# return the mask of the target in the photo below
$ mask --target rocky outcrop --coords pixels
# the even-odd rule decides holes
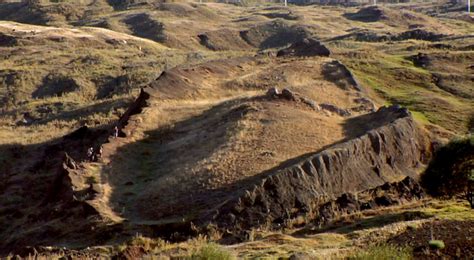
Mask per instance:
[[[123,114],[118,123],[117,126],[119,129],[119,136],[128,136],[130,133],[130,131],[126,131],[125,132],[124,127],[129,124],[130,118],[134,115],[141,113],[143,108],[147,106],[147,101],[150,97],[150,94],[147,92],[142,88],[138,97],[135,101],[135,102],[131,104],[124,114]]]
[[[198,37],[200,41],[200,44],[211,50],[215,50],[214,51],[218,50],[218,48],[212,44],[210,40],[208,35],[206,34],[199,34]]]
[[[408,176],[416,179],[418,172],[429,157],[428,146],[424,136],[420,131],[407,110],[397,107],[384,108],[378,110],[375,117],[385,121],[380,126],[359,137],[307,157],[294,165],[277,171],[266,176],[257,184],[244,190],[239,197],[225,204],[214,217],[214,221],[223,228],[241,231],[260,226],[281,226],[297,218],[309,219],[314,218],[317,222],[324,215],[325,221],[341,212],[349,211],[341,206],[341,199],[337,202],[338,197],[344,196],[348,198],[351,196],[345,194],[365,191],[370,194],[372,189],[391,181],[402,179]],[[416,188],[411,182],[405,181],[403,185]],[[364,207],[359,201],[354,210]],[[372,199],[365,202],[371,204]],[[331,209],[336,212],[327,213]]]
[[[352,114],[347,109],[343,109],[336,106],[332,104],[329,104],[323,103],[319,105],[321,109],[323,109],[333,113],[335,113],[341,116],[349,116]]]
[[[306,38],[302,40],[292,44],[287,48],[278,51],[277,55],[278,57],[287,56],[305,57],[320,56],[329,56],[330,52],[328,48],[320,42],[312,38]]]
[[[272,99],[282,99],[299,103],[301,103],[311,108],[316,111],[324,110],[331,113],[334,113],[340,116],[346,117],[351,115],[351,112],[347,109],[340,108],[335,105],[331,104],[324,103],[318,104],[313,100],[302,96],[298,93],[296,93],[286,88],[281,91],[281,94],[277,88],[273,87],[273,88],[268,89],[266,93],[266,97]],[[366,110],[364,105],[362,108],[358,107],[355,109]]]
[[[433,41],[439,41],[448,36],[447,35],[441,34],[436,33],[422,29],[413,29],[397,34],[388,33],[384,33],[367,30],[362,30],[354,32],[344,35],[333,38],[332,40],[343,40],[352,39],[356,41],[369,42],[374,42],[397,41],[402,41],[412,39],[416,40]]]
[[[417,200],[423,198],[425,194],[422,188],[417,181],[410,177],[408,177],[398,182],[388,182],[375,188],[366,190],[358,193],[344,193],[336,199],[328,202],[322,205],[314,212],[312,217],[318,225],[324,225],[345,215],[347,215],[361,211],[401,204],[405,202]]]
[[[411,30],[403,32],[397,35],[393,40],[395,40],[399,41],[411,39],[429,41],[438,41],[447,35],[445,35],[436,33],[428,31],[421,29],[413,29],[415,30]]]

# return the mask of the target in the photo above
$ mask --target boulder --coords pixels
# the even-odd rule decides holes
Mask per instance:
[[[343,109],[331,104],[330,104],[323,103],[318,106],[322,109],[330,112],[335,113],[341,116],[350,116],[351,114],[347,109]]]
[[[295,94],[291,91],[288,89],[286,88],[282,90],[281,97],[282,97],[288,100],[292,100],[292,101],[296,100],[296,98]]]
[[[312,38],[304,38],[303,40],[296,42],[292,44],[287,48],[281,50],[277,53],[277,57],[286,56],[306,57],[317,56],[329,56],[330,52],[328,48],[320,42]]]
[[[269,89],[268,88],[266,95],[269,97],[278,97],[276,96],[280,95],[278,88],[274,87],[273,87]]]

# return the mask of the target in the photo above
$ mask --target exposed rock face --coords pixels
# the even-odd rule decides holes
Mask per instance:
[[[407,201],[417,200],[423,198],[425,194],[420,185],[411,177],[406,177],[405,179],[399,182],[388,183],[388,182],[375,188],[366,190],[359,193],[344,193],[336,199],[328,202],[320,206],[314,214],[317,224],[325,224],[346,214],[356,213],[355,212],[400,204]]]
[[[287,48],[280,50],[277,54],[277,56],[294,56],[300,57],[323,56],[329,56],[330,54],[329,49],[318,41],[312,38],[306,38],[300,41],[299,41],[292,44]]]
[[[130,105],[126,112],[124,113],[120,119],[118,124],[119,132],[119,136],[127,135],[130,133],[125,133],[123,132],[123,128],[128,124],[131,116],[137,114],[141,113],[142,109],[147,105],[147,101],[151,95],[148,93],[143,89],[141,89],[139,96],[135,101],[134,103]]]
[[[406,31],[402,33],[395,37],[395,40],[403,40],[412,39],[430,41],[438,41],[442,39],[445,35],[432,32],[421,29],[416,29],[414,30]]]
[[[382,205],[384,200],[388,203],[392,203],[390,198],[369,199],[365,202],[352,200],[350,195],[342,194],[365,191],[395,180],[410,176],[416,179],[418,171],[424,166],[419,162],[425,162],[429,154],[429,149],[424,136],[418,128],[406,109],[395,107],[381,108],[376,113],[378,118],[385,120],[384,124],[360,137],[334,146],[321,152],[309,156],[293,166],[277,171],[264,178],[258,183],[242,192],[241,196],[223,206],[214,218],[220,226],[237,231],[265,225],[279,226],[301,216],[313,217],[319,222],[321,214],[326,215],[325,221],[343,211],[349,211],[361,209],[365,203],[373,203]],[[418,188],[410,181],[406,180],[400,184],[395,184],[390,186],[404,194],[405,187]],[[354,210],[343,206],[343,200],[352,202]],[[417,198],[422,195],[415,191],[415,195],[407,195],[407,198]],[[378,189],[387,190],[392,190],[384,186]],[[338,203],[337,198],[343,196]],[[329,214],[325,211],[335,211]]]
[[[353,39],[357,41],[370,42],[400,41],[409,40],[409,39],[429,41],[439,41],[448,35],[439,34],[429,31],[422,29],[413,29],[415,30],[410,30],[397,34],[376,32],[368,30],[363,30],[351,33],[333,38],[333,40]]]

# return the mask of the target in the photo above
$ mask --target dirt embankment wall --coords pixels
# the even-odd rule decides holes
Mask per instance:
[[[417,126],[407,110],[398,107],[380,108],[377,117],[387,120],[386,124],[374,129],[359,137],[337,145],[318,153],[309,156],[293,166],[277,171],[243,192],[240,196],[224,205],[214,217],[214,221],[224,228],[236,230],[246,230],[264,225],[277,226],[283,225],[293,219],[300,217],[316,219],[320,217],[318,213],[320,206],[333,200],[345,193],[352,192],[359,192],[375,188],[388,182],[399,181],[407,176],[416,178],[418,173],[423,167],[429,157],[429,145],[425,136]]]

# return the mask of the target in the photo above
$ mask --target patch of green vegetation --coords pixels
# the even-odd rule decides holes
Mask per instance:
[[[415,67],[411,62],[406,59],[407,55],[390,55],[385,53],[374,51],[374,53],[364,53],[347,58],[343,56],[340,57],[351,69],[362,85],[369,87],[390,104],[399,104],[408,108],[412,111],[420,122],[425,124],[430,123],[439,125],[447,129],[457,133],[464,133],[468,132],[467,125],[472,108],[472,104],[463,99],[447,94],[433,83],[431,72],[421,68]]]
[[[214,243],[209,243],[204,245],[201,248],[191,256],[191,259],[196,260],[231,260],[236,259],[234,255],[220,246]]]
[[[445,246],[444,241],[440,240],[431,240],[427,243],[429,244],[430,248],[435,249],[441,249],[445,248]]]
[[[419,210],[428,215],[439,219],[454,220],[474,220],[474,211],[470,207],[467,201],[459,202],[454,201],[450,200],[444,201],[435,201],[426,207]]]
[[[355,255],[348,258],[348,259],[359,260],[372,260],[391,259],[404,260],[413,259],[412,252],[411,248],[403,247],[399,247],[391,245],[380,245],[369,248],[365,251],[360,252]]]
[[[418,122],[422,124],[428,124],[430,123],[428,119],[423,113],[416,111],[411,111],[413,118]]]

